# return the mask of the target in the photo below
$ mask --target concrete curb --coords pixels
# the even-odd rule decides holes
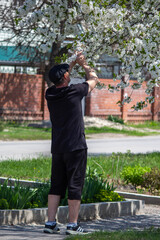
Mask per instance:
[[[128,201],[116,202],[104,202],[100,203],[82,204],[80,209],[79,220],[84,221],[93,220],[101,218],[106,218],[110,217],[112,218],[124,216],[128,216],[135,215],[143,210],[144,206],[144,201],[138,200],[126,200]],[[33,223],[40,224],[44,224],[45,221],[47,221],[47,213],[48,209],[46,208],[39,208],[35,209],[13,210],[0,210],[0,225],[13,224],[13,225],[20,224],[29,224]],[[57,219],[59,223],[67,223],[68,221],[68,206],[60,206],[58,209],[57,215]]]
[[[34,188],[35,188],[43,184],[44,184],[44,183],[33,181],[23,180],[19,180],[12,178],[0,177],[0,184],[3,184],[7,179],[8,181],[8,186],[14,186],[15,183],[18,183],[22,185],[20,186],[29,187],[27,186]]]
[[[125,198],[136,199],[145,201],[145,204],[151,204],[160,205],[160,196],[154,196],[142,194],[132,193],[118,191],[114,191],[116,192],[121,196],[123,196]]]

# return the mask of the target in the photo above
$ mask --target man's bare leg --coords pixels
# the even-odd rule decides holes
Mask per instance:
[[[57,210],[60,202],[60,196],[58,195],[48,195],[48,221],[55,221],[56,217]]]
[[[80,205],[81,201],[79,200],[69,200],[68,198],[69,213],[69,223],[77,223],[79,213],[80,207]]]
[[[66,233],[67,235],[74,234],[88,234],[88,231],[84,230],[77,222],[80,208],[80,205],[81,201],[79,200],[68,200],[69,212],[69,225],[68,223]]]

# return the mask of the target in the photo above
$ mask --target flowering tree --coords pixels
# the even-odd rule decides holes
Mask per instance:
[[[60,56],[63,61],[67,59],[70,53],[77,49],[83,49],[90,64],[95,64],[101,54],[106,53],[109,55],[116,55],[122,62],[121,76],[124,76],[125,74],[132,75],[138,79],[132,86],[133,90],[140,88],[142,83],[145,79],[144,71],[148,72],[149,79],[148,79],[146,92],[148,95],[144,101],[138,103],[134,107],[136,110],[141,109],[148,103],[152,103],[154,100],[152,96],[152,91],[155,86],[159,86],[160,80],[160,2],[159,0],[43,0],[25,0],[23,4],[17,9],[15,18],[16,24],[15,31],[18,43],[23,42],[32,46],[37,46],[42,53],[50,52],[50,66],[60,59],[56,56]],[[116,86],[109,86],[109,91],[118,91],[128,86],[129,82],[122,79],[121,83]],[[126,97],[123,102],[130,102],[132,98]],[[114,75],[114,80],[120,76]]]

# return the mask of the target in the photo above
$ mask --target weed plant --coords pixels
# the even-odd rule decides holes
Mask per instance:
[[[1,133],[4,129],[3,123],[1,121],[0,123],[0,131]]]
[[[135,187],[143,184],[144,180],[143,176],[145,173],[149,173],[151,170],[151,168],[146,166],[144,167],[139,166],[141,165],[137,165],[133,167],[129,166],[124,167],[121,173],[120,174],[121,177],[127,184],[130,183],[135,186]]]
[[[148,192],[152,194],[159,195],[160,195],[160,169],[156,168],[158,167],[151,168],[146,166],[144,168],[138,165],[134,167],[129,166],[125,167],[124,168],[121,173],[121,176],[122,178],[127,184],[130,183],[135,186],[135,187],[138,191],[139,192],[143,193],[144,192]]]
[[[142,185],[141,183],[142,188],[148,189],[152,194],[160,195],[160,168],[159,170],[156,166],[155,168],[152,168],[151,171],[145,173],[142,177]]]
[[[124,120],[118,117],[111,115],[109,115],[108,118],[108,120],[116,123],[124,124]]]

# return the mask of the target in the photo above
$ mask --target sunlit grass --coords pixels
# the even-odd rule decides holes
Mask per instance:
[[[144,230],[140,231],[134,230],[122,231],[106,232],[108,231],[101,232],[97,232],[90,234],[89,234],[82,236],[78,235],[74,236],[70,236],[65,239],[68,240],[108,240],[129,240],[159,240],[160,238],[160,229],[155,229],[151,230]]]
[[[160,122],[156,121],[145,121],[144,123],[134,124],[129,124],[128,122],[127,126],[131,126],[137,128],[148,128],[156,130],[160,130]]]
[[[102,174],[106,178],[118,179],[120,177],[120,173],[125,166],[134,166],[139,164],[141,166],[157,167],[160,168],[160,152],[157,152],[145,154],[132,154],[129,152],[125,154],[120,153],[114,154],[114,153],[110,156],[103,156],[105,155],[97,156],[88,156],[88,165],[93,169],[97,169],[97,172]],[[29,159],[18,161],[11,160],[5,161],[0,162],[0,176],[7,177],[32,180],[38,180],[45,181],[50,179],[51,169],[51,158],[47,157],[40,157],[36,159]]]
[[[6,122],[0,121],[0,140],[46,140],[51,139],[51,128],[43,128],[27,127],[27,123],[26,123]],[[109,127],[100,127],[102,128],[94,127],[90,127],[85,129],[85,132],[88,136],[88,134],[105,133],[122,134],[132,136],[146,136],[160,134],[155,131],[157,127],[153,128],[155,130],[151,132],[142,132],[135,130],[130,130],[122,129],[122,130]],[[156,127],[160,126],[160,124],[158,125],[158,124],[154,126],[158,126]],[[134,125],[135,127],[138,125]],[[136,127],[139,128],[141,127]]]
[[[158,134],[156,131],[150,132],[142,132],[135,130],[131,130],[121,129],[123,130],[107,127],[100,127],[102,128],[94,127],[88,127],[90,128],[86,128],[85,131],[86,134],[104,133],[122,134],[132,136],[147,136],[151,135]]]

